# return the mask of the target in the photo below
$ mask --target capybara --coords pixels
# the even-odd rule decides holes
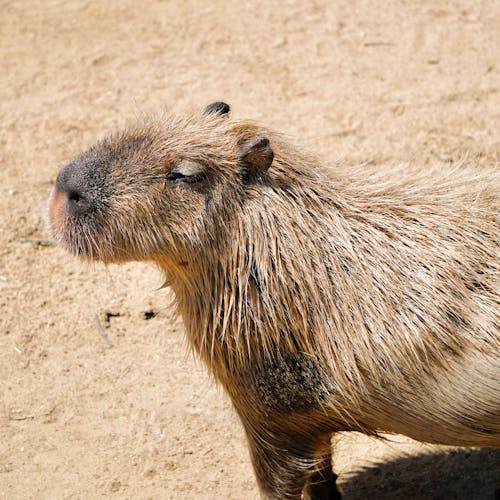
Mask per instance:
[[[246,431],[252,461],[262,497],[276,499],[327,498],[337,496],[331,462],[331,436],[338,431],[356,431],[375,436],[382,432],[398,433],[426,443],[485,447],[500,446],[499,299],[499,169],[462,164],[425,168],[406,165],[381,169],[325,167],[281,136],[252,122],[232,119],[227,104],[219,102],[182,117],[160,116],[141,119],[122,132],[106,138],[67,164],[59,173],[50,204],[51,229],[56,240],[72,254],[109,263],[135,260],[156,262],[174,293],[190,344],[231,399]]]

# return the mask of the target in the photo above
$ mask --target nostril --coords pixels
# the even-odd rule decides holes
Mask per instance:
[[[90,210],[91,204],[88,199],[79,192],[74,190],[68,192],[68,208],[69,212],[73,215],[82,215]]]
[[[68,194],[68,198],[70,202],[71,201],[75,203],[78,203],[82,198],[80,194],[78,192],[74,191],[70,191]]]

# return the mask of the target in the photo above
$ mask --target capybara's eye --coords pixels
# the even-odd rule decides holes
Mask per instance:
[[[203,166],[196,162],[187,160],[183,160],[172,167],[166,178],[169,181],[177,183],[195,184],[205,180],[207,176]]]
[[[167,175],[167,180],[178,183],[183,182],[181,183],[186,183],[191,184],[200,182],[207,178],[204,172],[192,175],[185,175],[179,172],[172,172]]]

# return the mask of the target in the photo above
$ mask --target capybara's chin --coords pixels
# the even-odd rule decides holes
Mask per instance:
[[[497,166],[479,169],[466,164],[419,168],[407,166],[329,170],[279,135],[251,122],[232,120],[226,103],[216,102],[201,111],[181,117],[147,118],[100,142],[70,162],[59,173],[50,205],[51,226],[56,240],[73,254],[103,261],[149,260],[158,263],[171,287],[191,345],[229,395],[246,431],[253,464],[262,496],[271,499],[329,498],[337,495],[331,463],[330,438],[334,432],[353,430],[376,436],[381,432],[399,433],[424,442],[464,446],[500,446],[499,301],[499,172]]]

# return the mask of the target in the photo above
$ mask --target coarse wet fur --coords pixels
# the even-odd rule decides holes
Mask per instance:
[[[276,499],[325,498],[337,496],[331,462],[330,437],[337,431],[353,430],[376,436],[381,432],[399,433],[429,443],[484,447],[500,445],[499,309],[499,169],[447,164],[431,168],[400,166],[376,171],[360,168],[327,170],[279,135],[256,124],[232,119],[225,103],[214,103],[202,111],[181,117],[164,116],[144,119],[97,144],[68,164],[59,174],[50,207],[51,228],[57,241],[74,255],[108,262],[147,260],[157,263],[175,294],[177,311],[182,316],[190,344],[229,395],[244,426],[262,497]]]

